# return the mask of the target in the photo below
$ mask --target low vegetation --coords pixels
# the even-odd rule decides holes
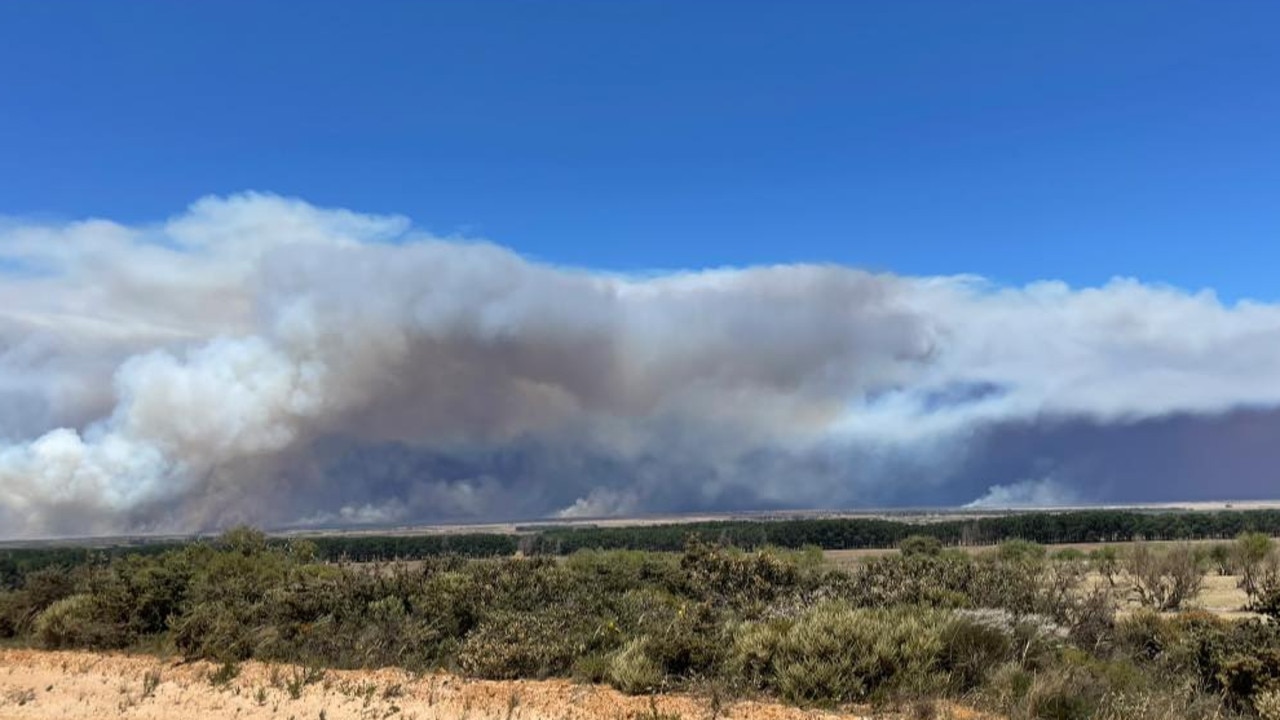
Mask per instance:
[[[0,636],[47,648],[160,649],[217,662],[210,684],[226,684],[246,659],[289,662],[294,671],[278,680],[292,695],[325,678],[325,668],[403,667],[413,670],[443,668],[484,679],[574,677],[642,695],[680,688],[711,691],[718,697],[774,697],[797,705],[825,707],[854,702],[909,709],[946,697],[1022,719],[1280,717],[1280,632],[1276,550],[1267,537],[1245,533],[1219,550],[1183,545],[1051,554],[1030,541],[1012,541],[977,557],[948,547],[935,536],[901,538],[902,550],[843,569],[824,562],[820,551],[768,548],[745,550],[691,536],[678,553],[583,549],[563,558],[431,556],[409,565],[326,561],[310,541],[277,542],[243,527],[210,542],[18,573],[0,599]],[[1257,618],[1230,622],[1189,606],[1205,574],[1225,564],[1240,578]],[[1136,613],[1116,612],[1125,601],[1142,606]]]

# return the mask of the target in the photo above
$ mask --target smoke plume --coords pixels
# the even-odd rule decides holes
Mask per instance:
[[[138,227],[101,220],[67,223],[0,221],[0,536],[209,530],[237,522],[283,525],[611,515],[622,513],[864,505],[1122,501],[1252,497],[1273,492],[1280,442],[1280,306],[1246,302],[1226,306],[1213,296],[1120,279],[1098,288],[1074,289],[1056,281],[1001,288],[974,277],[905,277],[834,266],[797,265],[706,270],[631,277],[533,262],[497,245],[429,237],[403,218],[367,216],[265,194],[202,199],[169,221]]]

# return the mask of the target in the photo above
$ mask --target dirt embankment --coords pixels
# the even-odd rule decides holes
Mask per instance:
[[[0,649],[0,720],[34,719],[79,720],[115,718],[199,720],[229,718],[237,720],[652,720],[784,720],[886,717],[852,710],[840,713],[805,710],[770,703],[733,702],[716,709],[708,698],[669,694],[655,699],[623,695],[607,687],[583,685],[563,680],[502,682],[468,680],[445,674],[412,675],[402,670],[307,672],[301,668],[245,662],[234,677],[219,676],[220,666],[204,663],[184,663],[147,656]],[[976,720],[982,716],[957,708],[941,708],[938,717]]]

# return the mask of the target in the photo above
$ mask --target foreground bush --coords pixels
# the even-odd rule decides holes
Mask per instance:
[[[829,706],[905,689],[923,690],[939,684],[943,645],[942,632],[948,615],[938,611],[920,608],[897,608],[890,610],[855,608],[843,603],[835,602],[822,605],[793,620],[750,623],[739,626],[734,640],[732,664],[760,687],[776,691],[790,702]]]

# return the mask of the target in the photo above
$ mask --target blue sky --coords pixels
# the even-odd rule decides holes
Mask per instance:
[[[10,2],[0,3],[0,214],[42,217],[104,216],[129,223],[171,216],[199,196],[257,189],[368,212],[404,213],[434,232],[479,235],[548,261],[618,270],[822,261],[916,274],[978,273],[1009,284],[1049,278],[1094,285],[1118,274],[1190,288],[1213,287],[1225,298],[1280,299],[1275,271],[1280,251],[1280,4],[1257,2],[580,2]]]

